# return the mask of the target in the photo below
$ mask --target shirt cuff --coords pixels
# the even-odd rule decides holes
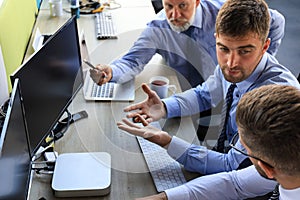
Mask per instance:
[[[120,78],[120,74],[118,70],[119,70],[117,66],[116,68],[116,66],[111,64],[112,65],[108,65],[111,67],[112,71],[112,79],[109,81],[114,82],[118,82],[118,81]]]
[[[184,185],[182,185],[180,186],[166,190],[167,191],[163,191],[166,193],[168,200],[180,200],[187,199],[188,196],[189,198],[188,188]]]
[[[170,118],[180,116],[180,108],[178,103],[176,99],[177,98],[171,97],[164,99],[161,100],[164,102],[166,108],[166,112],[167,118]]]
[[[167,149],[168,154],[174,159],[176,160],[182,156],[191,145],[191,144],[175,136],[173,136],[171,141]]]

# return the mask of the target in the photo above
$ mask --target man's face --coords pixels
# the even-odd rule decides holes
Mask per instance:
[[[247,35],[240,37],[230,37],[220,34],[216,36],[216,49],[218,61],[219,64],[224,76],[227,81],[234,83],[240,82],[248,78],[252,73],[260,61],[263,55],[268,48],[270,43],[269,39],[263,43],[256,33],[248,33]]]
[[[189,27],[193,22],[195,14],[196,7],[200,4],[200,0],[164,0],[164,7],[168,21],[170,25],[173,30],[181,32],[187,30]]]

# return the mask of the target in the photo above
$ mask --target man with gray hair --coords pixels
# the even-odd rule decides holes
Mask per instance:
[[[150,22],[131,48],[128,53],[108,65],[104,64],[97,65],[98,70],[90,70],[91,76],[95,82],[101,85],[109,81],[120,82],[125,82],[133,78],[143,70],[145,66],[155,54],[160,54],[168,66],[176,70],[178,74],[179,79],[182,90],[185,90],[200,84],[212,74],[217,63],[216,50],[215,46],[216,42],[214,37],[216,16],[220,8],[226,0],[163,0],[164,9]],[[275,55],[279,47],[284,34],[285,20],[283,16],[275,10],[270,9],[270,31],[268,36],[271,40],[269,49],[267,50],[270,54]]]

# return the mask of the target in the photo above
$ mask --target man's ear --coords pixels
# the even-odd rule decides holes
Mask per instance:
[[[271,40],[269,37],[265,42],[263,46],[263,53],[265,53],[268,49],[270,45],[271,41]]]
[[[264,171],[268,178],[273,179],[276,177],[274,176],[276,173],[274,169],[260,161],[257,162],[257,163],[262,170]]]

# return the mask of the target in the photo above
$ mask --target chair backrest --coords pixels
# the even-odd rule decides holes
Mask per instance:
[[[154,9],[155,13],[157,13],[161,10],[163,9],[163,5],[162,0],[151,0],[152,5]]]

